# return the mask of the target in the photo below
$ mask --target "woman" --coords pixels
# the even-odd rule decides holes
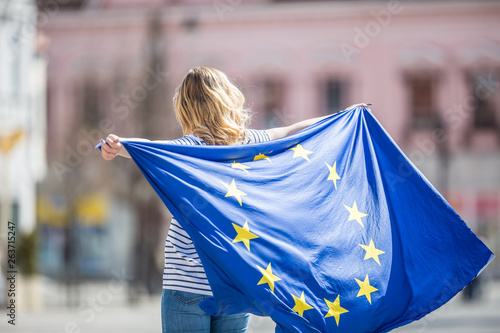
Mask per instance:
[[[206,67],[197,67],[189,71],[176,91],[174,97],[174,107],[176,116],[182,127],[184,135],[181,139],[166,141],[171,144],[192,145],[224,145],[257,143],[277,139],[295,133],[325,117],[315,118],[299,122],[291,126],[262,130],[246,129],[249,118],[248,110],[244,108],[245,98],[239,89],[233,85],[224,73],[215,69]],[[179,332],[246,332],[249,320],[249,314],[241,314],[226,316],[210,316],[201,311],[197,304],[202,300],[213,295],[202,265],[190,237],[173,216],[165,245],[165,260],[161,309],[162,313],[162,325],[164,333]],[[118,136],[110,134],[102,146],[102,157],[109,161],[118,155],[131,158],[123,147]]]

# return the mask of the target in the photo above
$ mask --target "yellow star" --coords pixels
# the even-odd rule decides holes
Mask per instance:
[[[241,195],[242,196],[246,195],[247,194],[237,189],[234,178],[229,186],[228,184],[227,184],[221,181],[222,184],[226,187],[228,191],[225,197],[235,196],[241,207],[242,205]]]
[[[339,325],[339,321],[340,317],[341,314],[349,312],[349,311],[341,307],[340,305],[339,294],[336,299],[333,303],[329,301],[326,299],[324,299],[329,309],[328,313],[325,315],[325,319],[329,317],[334,316],[336,321],[337,326]]]
[[[362,224],[361,218],[367,216],[368,214],[363,213],[358,210],[355,200],[352,208],[345,205],[344,206],[349,212],[350,213],[348,221],[355,220],[363,227],[364,227],[363,222]]]
[[[309,151],[305,149],[299,144],[297,144],[297,146],[293,148],[289,149],[290,150],[294,150],[294,153],[293,158],[299,157],[303,157],[305,159],[310,162],[308,155],[314,153],[311,151]]]
[[[235,169],[239,169],[244,171],[248,174],[250,173],[246,170],[252,168],[250,167],[249,167],[240,163],[233,162],[232,164],[231,162],[231,167]]]
[[[243,227],[241,227],[233,223],[232,224],[235,229],[238,235],[234,238],[233,243],[239,242],[243,242],[249,251],[250,251],[250,240],[252,239],[259,238],[259,237],[249,231],[248,223],[246,220],[245,223]]]
[[[271,164],[272,163],[271,159],[267,156],[264,154],[260,153],[254,157],[254,161],[256,161],[264,159],[268,160]]]
[[[304,293],[303,291],[300,298],[292,294],[293,298],[295,302],[295,306],[291,309],[296,312],[301,316],[303,316],[303,312],[310,309],[313,309],[313,307],[306,303]]]
[[[372,238],[368,246],[366,245],[359,244],[366,252],[364,259],[365,260],[372,258],[380,265],[381,265],[378,257],[381,254],[385,253],[385,252],[375,248]]]
[[[360,288],[360,290],[357,295],[357,297],[362,296],[366,296],[366,297],[371,305],[371,293],[379,290],[370,285],[368,275],[366,275],[365,280],[361,281],[355,278],[355,279],[358,284]]]
[[[272,271],[271,267],[271,263],[270,262],[267,268],[268,269],[261,268],[261,267],[257,265],[257,268],[262,272],[263,276],[257,285],[263,284],[266,283],[268,284],[272,292],[274,292],[274,282],[276,281],[280,281],[281,279],[273,274]]]
[[[329,166],[328,163],[325,162],[330,172],[330,173],[327,180],[331,180],[334,182],[335,188],[336,190],[337,188],[337,186],[336,181],[340,179],[341,179],[337,173],[336,170],[336,163],[335,161],[333,167]]]

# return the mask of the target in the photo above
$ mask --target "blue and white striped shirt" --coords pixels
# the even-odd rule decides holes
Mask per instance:
[[[212,292],[203,267],[190,237],[173,216],[165,244],[165,261],[163,277],[163,289],[182,291],[212,296]],[[247,129],[244,144],[264,142],[270,140],[268,133],[263,130],[257,130]],[[202,139],[192,134],[188,134],[180,139],[166,141],[171,144],[190,145],[207,145]]]

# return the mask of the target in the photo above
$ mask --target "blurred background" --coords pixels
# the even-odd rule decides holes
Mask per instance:
[[[121,157],[107,163],[93,147],[108,134],[155,139],[172,139],[183,135],[172,109],[173,92],[191,66],[212,66],[225,72],[240,87],[253,111],[252,128],[262,129],[288,124],[308,118],[334,113],[354,103],[373,102],[372,111],[400,147],[497,256],[500,250],[500,1],[415,1],[149,0],[0,0],[0,332],[160,332],[160,313],[164,244],[170,215],[132,162]],[[474,284],[435,313],[397,332],[500,332],[500,263],[495,259]],[[16,223],[16,326],[7,323],[7,242],[8,220]],[[254,317],[250,332],[274,332],[274,326],[268,319]]]

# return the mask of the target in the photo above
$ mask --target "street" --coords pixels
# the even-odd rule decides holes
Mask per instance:
[[[52,285],[44,291],[45,306],[42,310],[36,311],[19,310],[16,316],[16,326],[8,325],[5,307],[1,310],[0,332],[33,333],[108,333],[115,332],[126,333],[130,332],[153,333],[161,332],[160,309],[160,296],[148,297],[144,296],[133,306],[128,305],[126,290],[122,288],[121,292],[105,293],[109,288],[107,284],[94,284],[80,286],[82,305],[76,309],[69,309],[64,306],[66,300],[64,290],[61,286]],[[452,333],[495,333],[500,332],[500,281],[489,282],[481,300],[470,302],[465,302],[460,294],[438,310],[418,321],[392,331],[399,333]],[[265,333],[274,332],[274,323],[268,318],[252,317],[250,326],[249,333]]]

